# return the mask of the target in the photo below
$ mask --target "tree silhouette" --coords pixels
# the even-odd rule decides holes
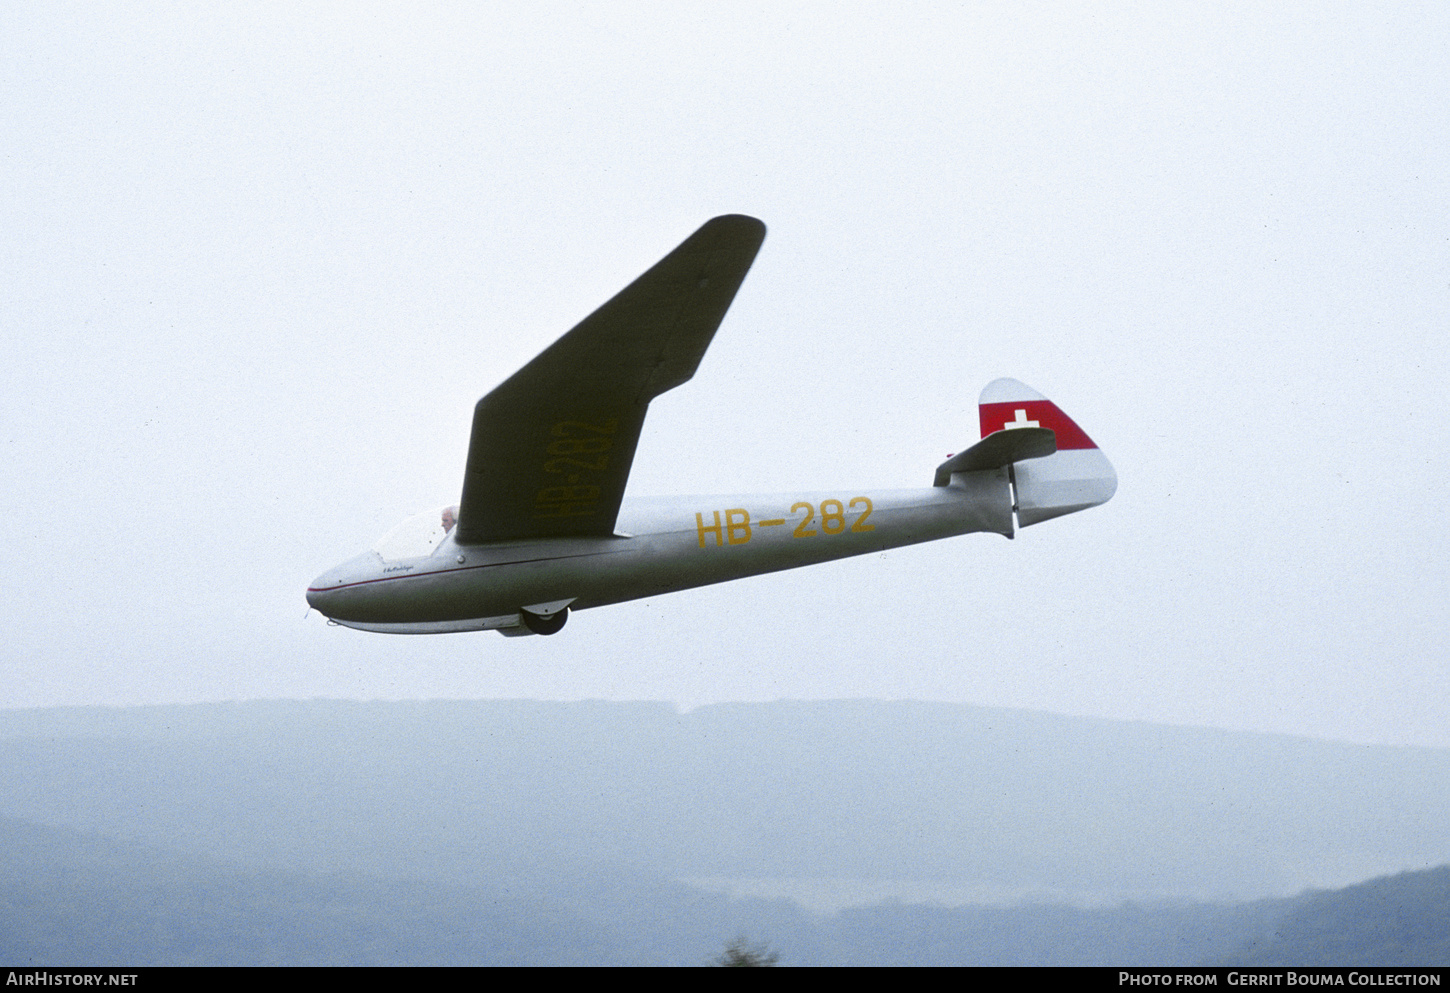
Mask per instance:
[[[765,944],[752,944],[742,935],[728,943],[723,953],[713,959],[710,964],[719,967],[775,967],[779,960],[779,953],[771,949]]]

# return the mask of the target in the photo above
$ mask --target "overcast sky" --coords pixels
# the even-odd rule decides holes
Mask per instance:
[[[997,4],[249,5],[11,4],[0,17],[0,262],[4,320],[0,707],[282,697],[741,700],[860,697],[945,700],[1374,742],[1450,746],[1450,546],[1447,536],[1450,348],[1450,13],[1442,4]],[[976,438],[976,395],[991,378],[1015,376],[1059,402],[1114,460],[1121,484],[1109,505],[1002,537],[979,535],[577,614],[556,638],[392,637],[330,627],[302,599],[311,578],[365,548],[403,516],[457,500],[474,402],[716,213],[760,216],[771,233],[695,380],[653,404],[629,486],[638,495],[929,485],[936,463]]]

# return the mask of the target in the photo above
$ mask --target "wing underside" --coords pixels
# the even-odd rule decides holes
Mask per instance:
[[[462,544],[549,537],[612,535],[647,408],[652,398],[691,379],[762,243],[766,229],[759,220],[731,214],[708,221],[686,241],[476,404],[457,527],[457,541]]]

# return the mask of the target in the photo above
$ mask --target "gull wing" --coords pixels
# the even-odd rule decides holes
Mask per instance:
[[[766,235],[764,223],[748,216],[728,215],[709,220],[677,248],[476,404],[456,532],[459,544],[521,539],[612,535],[649,400],[691,379]]]

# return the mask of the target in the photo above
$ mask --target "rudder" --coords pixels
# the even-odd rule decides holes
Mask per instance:
[[[1057,452],[1048,456],[1013,463],[1012,472],[1018,522],[1023,527],[1106,503],[1116,492],[1117,476],[1110,462],[1086,433],[1051,401],[1024,383],[1005,377],[986,385],[979,399],[979,417],[983,439],[1000,431],[1024,428],[1045,428],[1055,432]]]

